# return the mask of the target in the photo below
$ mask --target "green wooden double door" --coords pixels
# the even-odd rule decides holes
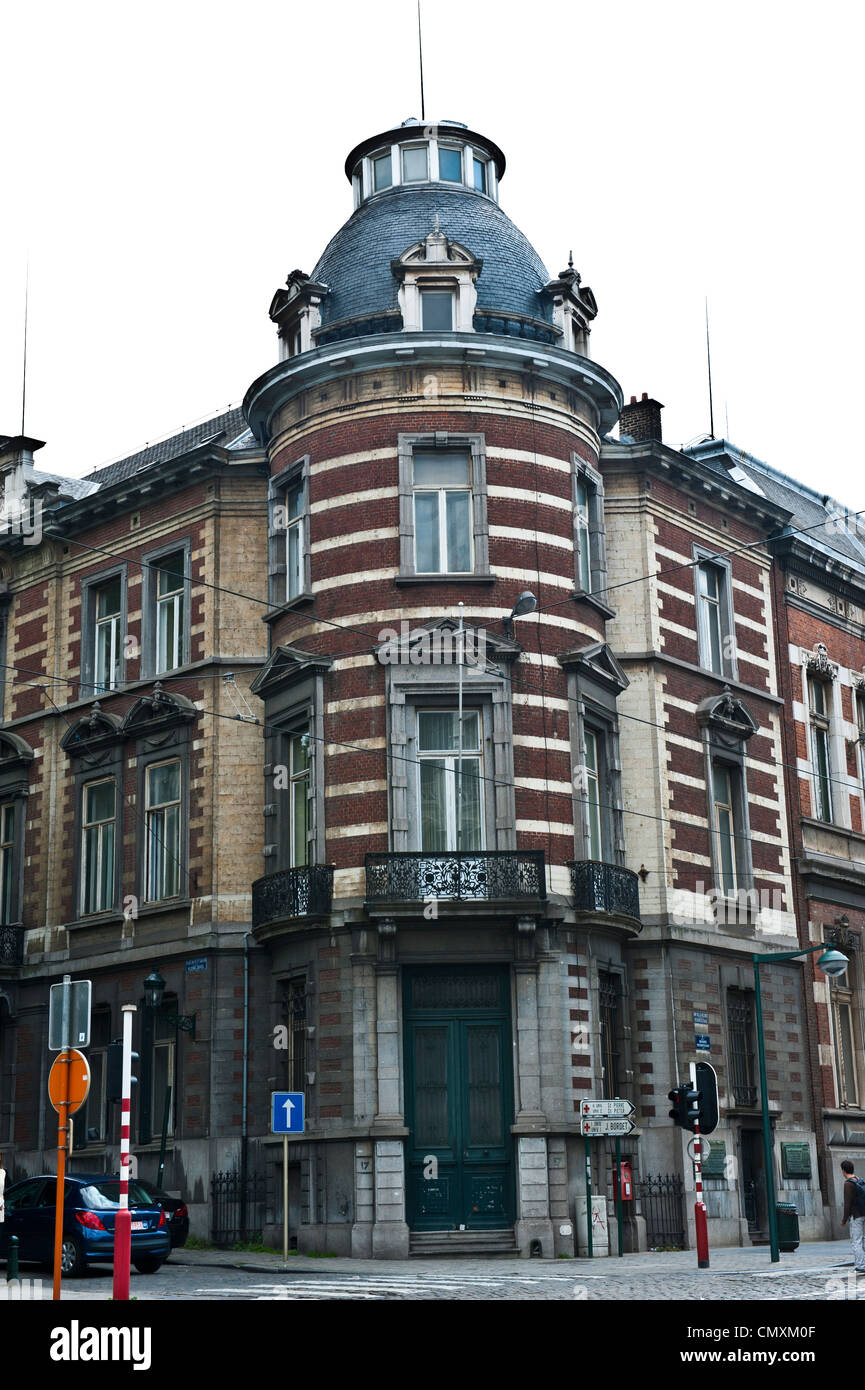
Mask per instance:
[[[407,1145],[407,1219],[411,1230],[500,1229],[514,1224],[513,1140],[509,1130],[513,1119],[512,1053],[508,967],[443,967],[406,969],[404,979],[406,1123],[411,1132]]]

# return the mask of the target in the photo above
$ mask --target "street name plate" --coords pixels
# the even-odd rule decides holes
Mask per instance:
[[[634,1113],[635,1107],[629,1100],[616,1098],[614,1099],[591,1099],[582,1101],[580,1105],[580,1118],[597,1119],[617,1117],[627,1117]]]
[[[603,1119],[580,1119],[580,1133],[585,1137],[621,1136],[630,1134],[636,1127],[630,1118],[607,1118]]]

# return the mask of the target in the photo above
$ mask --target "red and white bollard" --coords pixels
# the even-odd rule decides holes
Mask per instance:
[[[699,1127],[699,1120],[695,1120],[694,1135],[695,1161],[695,1227],[698,1261],[698,1268],[710,1268],[706,1206],[703,1199],[702,1178],[702,1143]],[[690,1068],[692,1089],[697,1089],[695,1064],[691,1063]]]
[[[127,1004],[122,1006],[123,1018],[122,1084],[121,1111],[119,1206],[115,1220],[113,1293],[114,1300],[128,1301],[130,1294],[131,1239],[131,1220],[128,1197],[129,1189],[131,1093],[132,1016],[136,1011],[136,1005]]]

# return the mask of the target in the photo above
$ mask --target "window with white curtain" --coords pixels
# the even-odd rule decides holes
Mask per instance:
[[[415,541],[415,568],[417,573],[451,573],[470,572],[473,567],[471,457],[467,452],[437,450],[428,452],[416,450],[414,454],[413,491]]]
[[[420,710],[417,717],[418,737],[420,850],[435,852],[484,849],[484,828],[482,784],[483,767],[481,718],[478,710],[464,710],[462,724],[462,758],[459,757],[459,718],[457,710]]]
[[[115,901],[115,873],[117,796],[116,781],[113,777],[85,784],[83,788],[82,820],[81,913],[85,915],[111,910]]]

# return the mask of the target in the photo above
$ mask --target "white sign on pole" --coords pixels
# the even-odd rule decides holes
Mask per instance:
[[[628,1100],[617,1098],[613,1099],[595,1099],[583,1100],[580,1105],[580,1112],[581,1118],[590,1119],[596,1119],[631,1116],[635,1112],[635,1106]]]
[[[631,1133],[636,1128],[633,1122],[629,1117],[619,1118],[580,1119],[580,1133],[585,1137],[623,1136]]]
[[[66,977],[63,982],[50,987],[49,1004],[49,1050],[59,1052],[72,1048],[88,1047],[90,1039],[90,1023],[92,984],[90,980],[72,980]]]

